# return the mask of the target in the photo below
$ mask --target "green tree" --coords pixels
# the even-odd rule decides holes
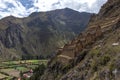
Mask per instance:
[[[46,68],[47,67],[43,64],[40,65],[36,68],[34,69],[34,73],[32,77],[31,76],[30,80],[40,80],[41,74],[42,76],[44,72]]]

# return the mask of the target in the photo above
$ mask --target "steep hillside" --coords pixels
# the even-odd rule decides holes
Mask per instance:
[[[71,41],[71,43],[67,44],[62,48],[58,50],[57,55],[49,61],[48,66],[48,67],[44,73],[40,80],[119,80],[120,78],[120,0],[108,0],[108,2],[102,6],[101,10],[100,10],[99,14],[95,15],[93,15],[89,23],[87,28],[84,32],[79,34],[79,36]]]
[[[62,47],[65,43],[70,42],[68,41],[72,39],[80,32],[78,31],[83,31],[86,27],[90,18],[91,14],[87,13],[80,13],[76,11],[66,8],[64,9],[57,10],[46,12],[40,12],[32,13],[29,17],[23,18],[16,18],[12,16],[7,17],[1,20],[0,21],[0,55],[1,53],[0,58],[3,59],[25,59],[50,57],[51,55],[51,54],[55,53],[55,51],[58,47]]]

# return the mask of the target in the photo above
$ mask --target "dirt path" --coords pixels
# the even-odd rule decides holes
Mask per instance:
[[[62,57],[68,59],[73,59],[71,57],[64,55],[60,55],[57,57]]]

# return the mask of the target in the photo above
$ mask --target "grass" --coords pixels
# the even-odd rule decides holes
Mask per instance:
[[[8,65],[13,64],[11,65],[15,64],[26,63],[30,63],[37,64],[42,63],[46,64],[47,62],[47,60],[22,60],[20,61],[13,61],[1,62],[4,64]]]
[[[39,66],[37,65],[29,65],[28,67],[32,69],[34,69]]]
[[[29,71],[29,69],[24,67],[20,67],[22,66],[14,68],[19,71],[24,72]]]
[[[100,51],[100,49],[92,49],[89,53],[92,57],[97,56],[99,55]]]
[[[12,80],[14,78],[12,77],[8,77],[4,80]]]

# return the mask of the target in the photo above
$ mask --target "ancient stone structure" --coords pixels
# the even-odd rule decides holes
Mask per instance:
[[[97,27],[93,27],[87,30],[87,33],[81,33],[78,37],[78,38],[71,41],[71,43],[65,45],[63,49],[60,49],[62,50],[58,53],[61,55],[58,55],[58,58],[59,60],[64,58],[64,63],[65,61],[68,62],[67,60],[74,59],[84,48],[90,44],[92,44],[97,38],[101,36],[102,32],[102,30],[100,26],[98,25]]]

